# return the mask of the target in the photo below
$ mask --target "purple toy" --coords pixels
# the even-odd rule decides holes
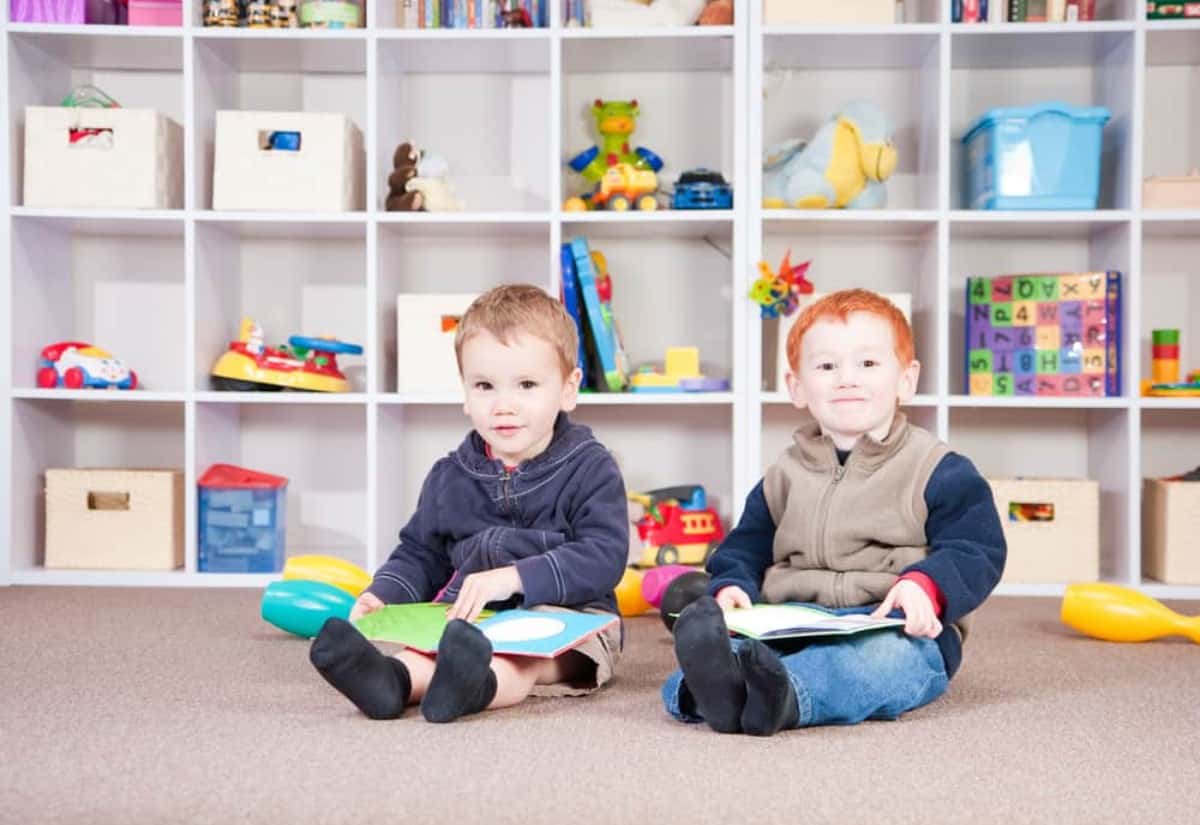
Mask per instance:
[[[18,23],[48,23],[85,24],[85,0],[10,0],[10,21]]]

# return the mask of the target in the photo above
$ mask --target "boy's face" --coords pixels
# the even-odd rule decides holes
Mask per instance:
[[[485,330],[468,338],[462,345],[461,358],[465,397],[464,409],[476,430],[491,448],[493,456],[511,467],[544,452],[552,439],[555,420],[559,411],[569,412],[575,408],[581,374],[577,368],[564,380],[555,347],[542,338],[519,332],[506,345]]]
[[[894,334],[890,324],[880,316],[867,312],[853,312],[844,323],[835,318],[821,318],[802,336],[799,374],[787,373],[789,394],[797,408],[806,407],[840,449],[851,449],[860,437],[866,433],[880,441],[888,433],[898,402],[909,401],[915,393],[920,363],[901,364],[896,356]]]

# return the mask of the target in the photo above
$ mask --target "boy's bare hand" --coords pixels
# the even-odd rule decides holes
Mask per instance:
[[[935,638],[942,632],[942,625],[936,615],[933,604],[923,588],[911,580],[899,580],[890,590],[884,600],[870,616],[875,617],[885,617],[894,609],[900,609],[905,615],[904,631],[911,636]]]
[[[509,566],[471,574],[464,579],[458,597],[447,613],[447,620],[460,618],[470,622],[477,618],[480,612],[487,603],[506,599],[523,590],[518,570],[513,566]]]
[[[384,607],[384,603],[380,599],[370,592],[363,592],[356,601],[352,608],[349,617],[349,621],[353,622],[362,616],[366,615]]]
[[[751,600],[744,590],[737,586],[727,586],[719,590],[715,598],[718,605],[721,609],[740,608],[746,608],[752,606]]]

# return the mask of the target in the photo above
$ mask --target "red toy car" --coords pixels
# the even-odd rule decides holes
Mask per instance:
[[[628,498],[643,505],[647,512],[636,524],[639,537],[643,543],[643,549],[637,566],[646,567],[673,564],[703,564],[719,545],[725,534],[718,513],[707,506],[704,488],[698,485],[689,485],[656,489],[643,493],[631,493]]]

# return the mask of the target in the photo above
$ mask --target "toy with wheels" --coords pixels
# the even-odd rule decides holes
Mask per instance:
[[[41,351],[36,379],[38,387],[46,389],[60,387],[71,389],[96,388],[137,389],[138,384],[137,375],[120,360],[114,357],[107,351],[84,342],[68,341],[49,345]]]
[[[634,130],[639,112],[637,101],[607,101],[596,99],[591,110],[602,141],[570,159],[567,165],[595,187],[593,191],[568,199],[564,204],[564,211],[585,211],[594,209],[651,211],[657,208],[655,193],[658,187],[657,173],[663,166],[662,160],[653,152],[643,147],[630,148],[629,139]]]
[[[894,129],[880,108],[865,102],[853,102],[846,105],[821,127],[810,142],[791,139],[770,147],[765,153],[763,169],[763,207],[768,208],[882,208],[887,203],[884,182],[894,173],[897,163],[897,153],[892,141]]]
[[[1200,617],[1186,617],[1168,608],[1160,602],[1136,590],[1108,583],[1083,583],[1069,585],[1065,592],[1061,608],[1061,620],[1067,625],[1080,632],[1101,640],[1117,642],[1140,642],[1173,635],[1182,635],[1200,644]]]
[[[684,565],[666,565],[648,569],[643,575],[641,581],[641,592],[643,599],[651,606],[658,609],[661,605],[667,588],[679,577],[690,573],[698,572],[696,568]]]
[[[334,617],[348,619],[356,598],[343,589],[321,581],[297,580],[284,580],[270,583],[262,596],[260,612],[264,620],[284,631],[305,638],[315,637],[327,619]]]
[[[352,386],[338,367],[336,355],[360,355],[363,351],[361,346],[323,337],[291,336],[287,345],[274,348],[265,345],[262,329],[253,319],[247,318],[242,322],[239,340],[232,342],[211,369],[213,387],[219,390],[243,391],[288,389],[323,392],[349,392]]]
[[[671,630],[679,614],[683,609],[694,601],[707,593],[710,577],[706,572],[692,571],[674,579],[666,589],[663,594],[660,606],[661,617],[667,629]]]
[[[704,488],[698,484],[657,489],[628,495],[629,499],[644,506],[645,515],[636,522],[637,532],[643,543],[642,553],[637,563],[643,567],[674,564],[703,564],[724,538],[724,531],[719,517],[715,510],[707,506]]]
[[[284,580],[299,580],[318,581],[338,588],[357,598],[370,583],[371,577],[361,568],[348,561],[335,557],[311,554],[291,557],[286,560],[282,574]]]

